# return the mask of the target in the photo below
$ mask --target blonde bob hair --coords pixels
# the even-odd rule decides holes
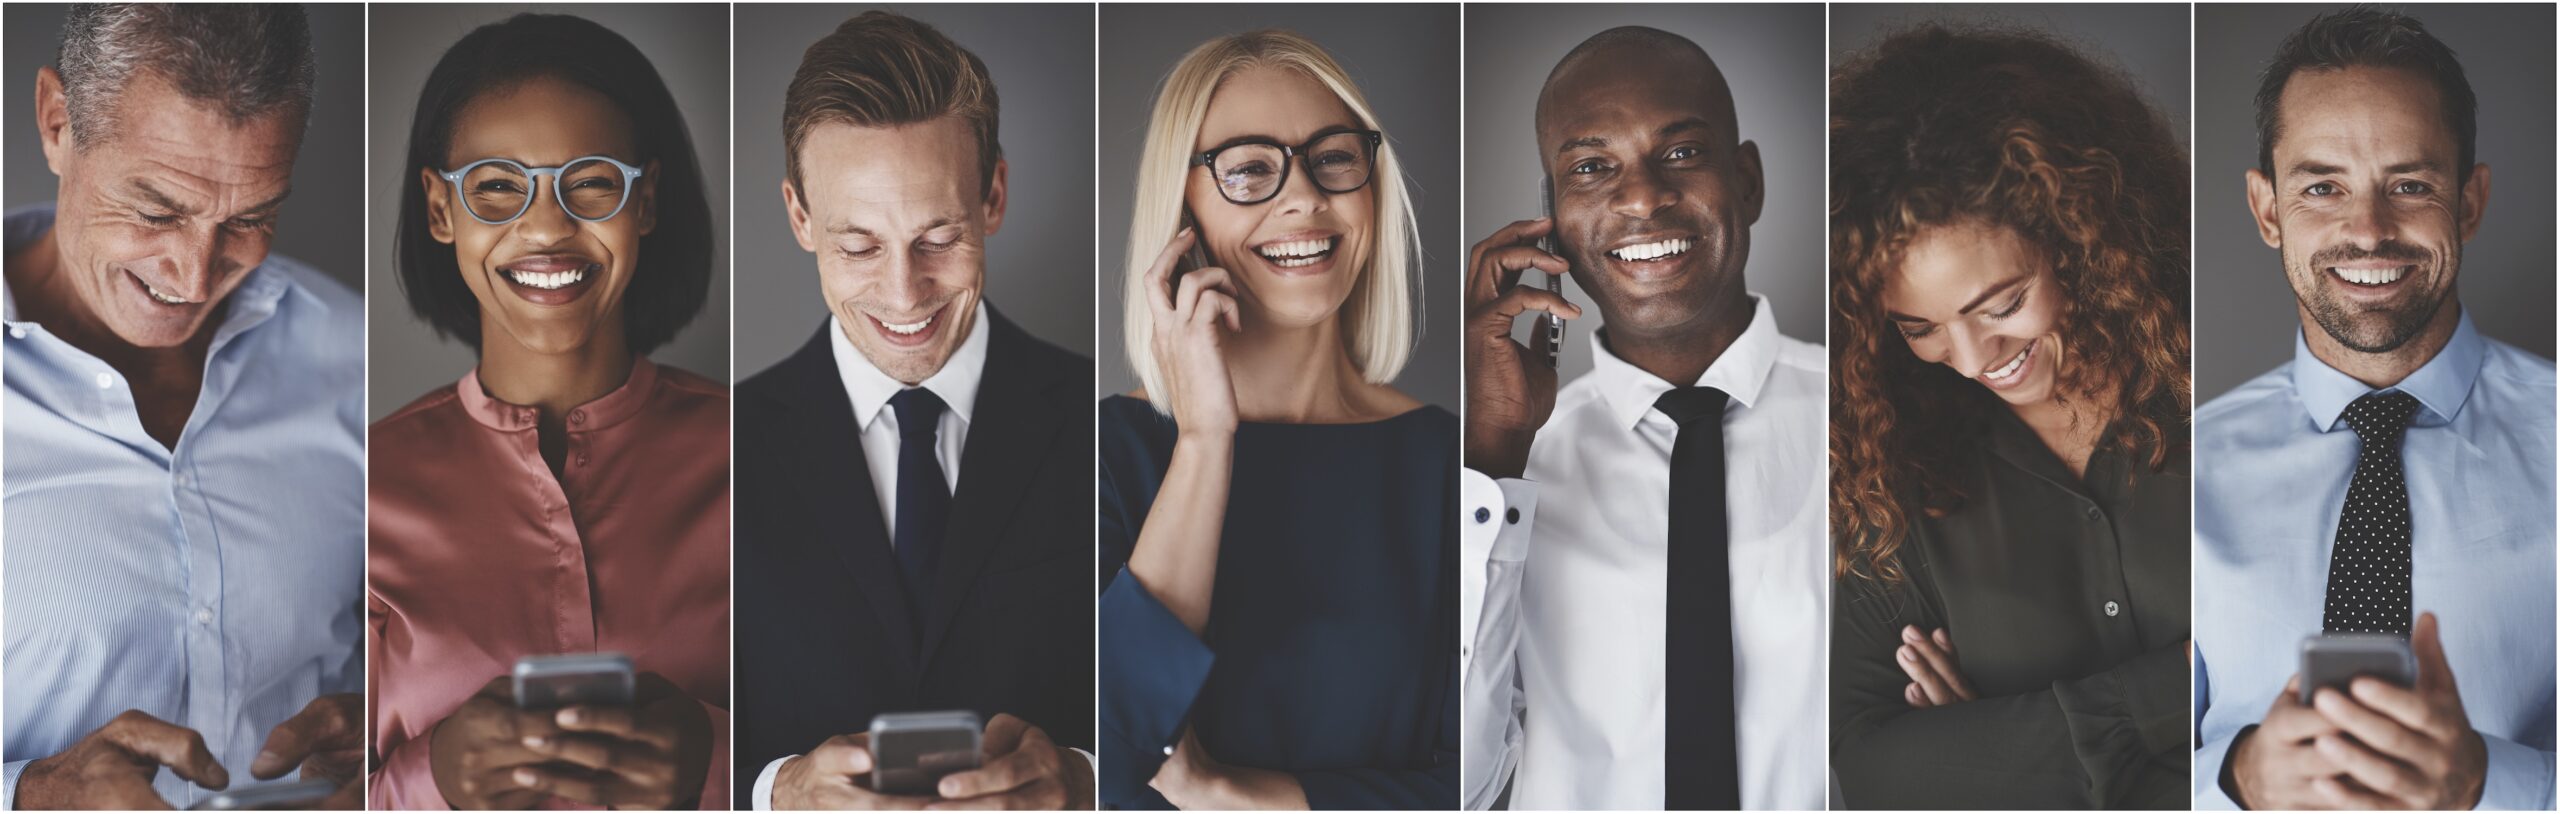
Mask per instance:
[[[1191,155],[1212,95],[1227,78],[1257,67],[1286,68],[1306,75],[1327,86],[1367,129],[1386,130],[1343,68],[1316,43],[1290,31],[1263,30],[1217,38],[1192,49],[1168,74],[1157,94],[1140,159],[1124,276],[1124,350],[1145,391],[1163,394],[1163,380],[1151,352],[1152,318],[1146,286],[1147,270],[1181,227]],[[1370,184],[1377,192],[1374,257],[1340,311],[1342,333],[1350,357],[1367,382],[1382,384],[1393,381],[1409,358],[1420,327],[1415,309],[1418,302],[1418,228],[1392,137],[1381,144]]]

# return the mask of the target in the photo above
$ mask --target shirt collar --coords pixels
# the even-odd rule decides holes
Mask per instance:
[[[918,385],[933,392],[944,404],[946,409],[965,423],[969,422],[983,372],[988,346],[988,312],[983,299],[974,307],[971,330],[941,369]],[[858,427],[868,429],[886,407],[890,399],[909,386],[881,372],[847,340],[842,323],[831,316],[828,333],[837,370],[853,406]]]
[[[1725,393],[1733,404],[1746,409],[1756,402],[1776,362],[1780,349],[1779,335],[1768,298],[1753,293],[1754,306],[1751,320],[1744,330],[1693,384],[1713,387]],[[1612,354],[1595,330],[1591,335],[1595,364],[1591,373],[1617,426],[1633,430],[1662,395],[1672,389],[1674,385]]]
[[[615,425],[637,414],[654,391],[657,367],[646,356],[635,356],[632,370],[623,385],[600,397],[573,409],[568,418],[571,432],[594,431]],[[459,398],[467,413],[484,426],[501,431],[518,431],[536,428],[539,416],[538,408],[509,403],[488,394],[483,387],[475,366],[457,385]]]
[[[2297,327],[2292,379],[2295,392],[2317,429],[2325,433],[2338,426],[2340,414],[2355,400],[2371,392],[2401,391],[2416,397],[2429,417],[2418,419],[2427,424],[2450,422],[2463,409],[2486,356],[2486,345],[2466,311],[2460,315],[2455,333],[2435,356],[2396,385],[2377,391],[2314,356],[2301,329]]]

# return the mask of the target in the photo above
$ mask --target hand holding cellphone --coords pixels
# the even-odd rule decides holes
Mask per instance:
[[[295,781],[252,786],[218,792],[191,806],[188,810],[217,811],[268,810],[299,809],[324,800],[338,789],[339,784],[326,779],[308,778]]]
[[[2344,693],[2357,675],[2369,675],[2403,687],[2413,686],[2417,675],[2417,665],[2408,639],[2394,634],[2334,633],[2305,636],[2300,644],[2299,702],[2309,706],[2318,688],[2333,687]]]
[[[940,778],[950,773],[978,768],[981,763],[983,725],[976,712],[958,711],[895,713],[879,715],[872,720],[869,741],[874,761],[873,780],[874,790],[883,794],[934,795]]]
[[[634,701],[635,679],[631,660],[622,653],[601,653],[522,657],[515,664],[512,673],[515,704],[519,709],[542,710],[577,705],[628,705]]]

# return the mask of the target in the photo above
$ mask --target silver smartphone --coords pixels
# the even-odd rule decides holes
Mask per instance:
[[[876,716],[871,723],[869,740],[875,767],[872,776],[875,791],[885,794],[933,795],[941,776],[978,767],[981,762],[982,723],[976,712],[956,711],[892,713]]]
[[[635,696],[635,680],[631,659],[620,653],[602,652],[598,653],[522,657],[515,664],[512,674],[515,701],[518,708],[530,710],[550,709],[574,705],[629,705]]]
[[[1551,178],[1541,178],[1541,215],[1549,224],[1548,234],[1538,240],[1537,247],[1543,252],[1560,257],[1559,244],[1555,237],[1558,228],[1555,219]],[[1548,332],[1547,360],[1552,369],[1558,365],[1565,329],[1565,319],[1552,313],[1543,316]],[[1564,294],[1564,275],[1547,275],[1547,290],[1561,298]]]
[[[289,782],[272,783],[218,792],[191,806],[189,810],[224,811],[300,809],[324,800],[339,788],[339,784],[326,779],[308,778]]]
[[[2396,634],[2333,633],[2305,636],[2300,645],[2300,668],[2299,701],[2309,706],[2317,689],[2324,686],[2346,691],[2351,680],[2360,675],[2370,675],[2404,687],[2413,685],[2416,679],[2417,665],[2408,640]]]

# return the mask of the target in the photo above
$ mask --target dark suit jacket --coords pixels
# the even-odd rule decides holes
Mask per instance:
[[[1094,491],[1092,361],[1025,334],[990,306],[987,357],[968,430],[938,576],[924,615],[921,653],[910,653],[906,591],[867,469],[850,401],[835,366],[825,325],[795,354],[740,384],[735,393],[735,601],[737,658],[733,748],[737,807],[751,809],[754,779],[773,759],[806,752],[831,736],[866,731],[874,714],[966,708],[987,719],[1008,712],[1042,728],[1060,745],[1093,748]]]

